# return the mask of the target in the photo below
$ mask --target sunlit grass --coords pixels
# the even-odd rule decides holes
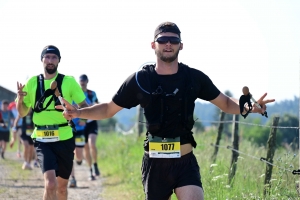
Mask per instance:
[[[240,154],[237,164],[237,171],[232,185],[228,185],[228,178],[231,156],[231,150],[220,147],[216,162],[212,164],[211,157],[215,148],[209,144],[215,143],[215,133],[212,132],[208,133],[195,135],[198,145],[194,152],[200,166],[203,186],[206,199],[264,199],[263,195],[266,164],[258,159],[266,156],[266,148],[254,146],[248,141],[242,140],[238,147],[240,151],[253,156],[244,155]],[[143,153],[143,141],[144,137],[137,139],[137,134],[124,136],[116,133],[100,133],[97,141],[99,160],[99,164],[104,180],[103,184],[104,188],[104,197],[111,199],[131,199],[133,200],[144,199],[144,195],[141,180],[141,173],[140,171]],[[278,199],[298,198],[296,189],[296,183],[300,178],[294,175],[290,172],[274,167],[273,172],[270,193],[268,197]],[[291,170],[298,169],[298,155],[283,149],[276,149],[274,160],[274,164],[283,168]],[[231,145],[231,140],[224,138],[220,144],[224,146]],[[174,194],[171,199],[176,199]]]

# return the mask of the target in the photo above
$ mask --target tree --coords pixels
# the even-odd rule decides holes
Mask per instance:
[[[298,145],[299,129],[283,128],[282,128],[278,129],[278,131],[279,135],[280,133],[282,140],[279,142],[283,144],[285,143],[289,144],[293,143],[292,147],[295,148],[293,149],[298,148]],[[279,126],[284,127],[299,127],[299,120],[297,116],[290,114],[286,113],[283,117],[280,117]]]

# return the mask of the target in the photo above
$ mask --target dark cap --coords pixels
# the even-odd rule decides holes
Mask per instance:
[[[3,101],[2,99],[2,104],[4,104],[9,105],[9,101],[5,99]]]
[[[175,23],[169,22],[164,22],[160,24],[159,24],[157,28],[156,28],[154,33],[154,37],[155,39],[157,35],[164,32],[171,32],[179,35],[180,38],[180,33],[181,33],[178,27]]]
[[[57,55],[59,57],[59,61],[61,59],[60,52],[58,48],[52,45],[47,45],[49,46],[44,47],[42,52],[41,55],[41,60],[42,60],[45,54],[50,53]]]
[[[80,82],[81,81],[88,81],[88,79],[87,75],[83,74],[79,77]]]

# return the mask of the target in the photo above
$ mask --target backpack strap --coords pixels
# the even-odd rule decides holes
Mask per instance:
[[[87,89],[87,98],[91,101],[89,102],[94,103],[93,100],[93,95],[94,97],[93,92],[92,90]]]
[[[53,100],[55,101],[55,105],[60,105],[60,103],[59,99],[55,96],[54,91],[55,90],[47,89],[45,92],[44,82],[44,78],[43,74],[41,74],[37,76],[37,86],[36,93],[35,102],[34,106],[33,111],[37,113],[41,112],[47,109]],[[55,80],[57,83],[57,87],[62,96],[63,96],[61,88],[62,83],[64,76],[64,75],[59,73],[56,78]],[[47,103],[45,108],[43,107],[44,101],[50,96],[52,97],[50,99]],[[54,109],[50,109],[46,111],[50,111],[55,110],[57,111],[62,112],[62,110]]]
[[[61,88],[63,80],[63,79],[65,75],[58,73],[58,74],[55,80],[56,80],[57,84],[58,91],[60,92],[62,98],[63,96],[62,90]],[[54,95],[55,105],[55,106],[57,105],[61,105],[61,104],[58,98]],[[62,110],[54,109],[57,111],[62,112]]]

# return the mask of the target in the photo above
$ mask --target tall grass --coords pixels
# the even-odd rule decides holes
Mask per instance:
[[[211,157],[213,153],[213,148],[210,144],[215,142],[216,133],[212,131],[201,134],[194,135],[198,145],[194,152],[199,164],[204,191],[205,199],[264,199],[263,193],[264,187],[264,175],[266,168],[266,164],[258,159],[252,157],[253,156],[258,158],[266,156],[266,148],[255,146],[248,141],[244,140],[240,141],[239,150],[249,155],[240,155],[237,164],[237,171],[232,185],[228,184],[228,176],[232,151],[225,148],[220,148],[218,154],[216,163],[211,163]],[[144,199],[140,170],[143,153],[143,138],[137,138],[137,134],[124,136],[116,133],[100,133],[98,139],[97,143],[99,159],[99,164],[104,181],[103,180],[104,192],[104,197],[108,199],[122,199],[139,200]],[[265,199],[297,199],[296,184],[300,178],[294,175],[290,172],[274,167],[273,172],[270,191]],[[274,164],[282,168],[291,170],[298,169],[298,155],[280,148],[275,151]],[[225,146],[231,145],[231,141],[225,138],[220,143]],[[171,199],[176,199],[174,194]]]

